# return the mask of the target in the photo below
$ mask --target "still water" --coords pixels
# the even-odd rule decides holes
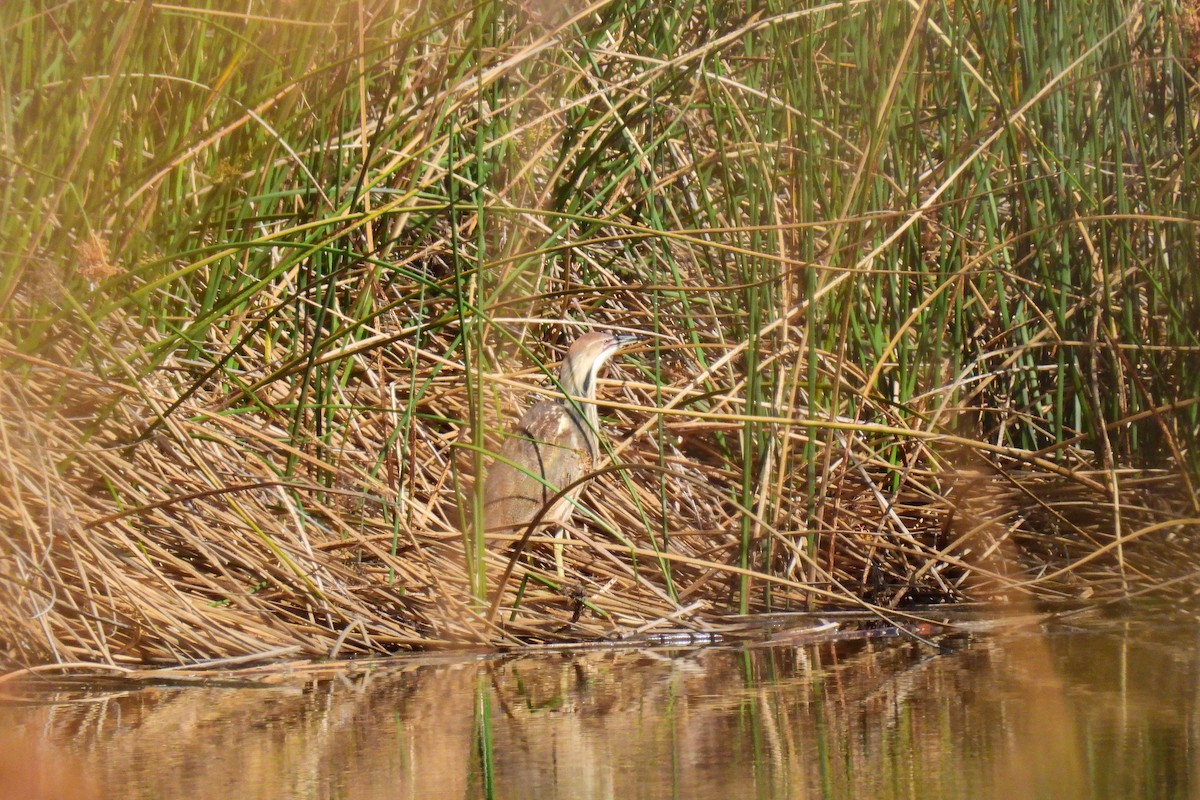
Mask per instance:
[[[943,653],[899,640],[788,641],[690,649],[605,650],[513,656],[421,658],[364,663],[352,671],[279,673],[245,681],[196,685],[80,687],[49,683],[0,686],[2,797],[207,798],[881,798],[1196,798],[1200,625],[1190,622],[1094,620],[975,635],[960,648]]]

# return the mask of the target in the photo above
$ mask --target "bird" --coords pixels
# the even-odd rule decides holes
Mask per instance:
[[[597,375],[614,354],[641,340],[638,335],[597,330],[579,337],[570,347],[560,369],[559,385],[564,394],[562,398],[541,401],[526,411],[506,440],[486,475],[484,486],[483,513],[486,531],[522,531],[560,491],[591,472],[599,457],[598,413],[595,404]],[[583,489],[581,484],[558,499],[540,518],[548,526],[562,525],[572,516],[575,500]]]

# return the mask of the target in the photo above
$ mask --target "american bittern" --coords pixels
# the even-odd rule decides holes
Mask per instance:
[[[607,332],[594,332],[582,336],[572,344],[561,366],[559,384],[566,396],[561,399],[539,401],[523,415],[503,446],[487,474],[484,489],[484,520],[487,530],[514,530],[521,532],[559,491],[591,472],[599,454],[598,415],[594,404],[597,374],[613,354],[640,340],[636,335]],[[582,490],[580,485],[561,498],[540,519],[549,525],[561,525],[571,516],[574,500]]]

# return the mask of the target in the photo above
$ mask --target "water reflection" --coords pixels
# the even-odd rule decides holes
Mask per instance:
[[[1192,797],[1196,714],[1196,632],[1190,627],[1109,622],[1106,626],[986,637],[955,653],[934,656],[920,646],[878,641],[683,651],[595,651],[434,664],[392,661],[345,674],[275,679],[259,686],[154,687],[138,691],[80,692],[62,688],[5,692],[10,702],[0,709],[0,728],[35,750],[0,769],[39,773],[41,780],[95,781],[99,797],[376,798],[891,797]],[[18,793],[12,775],[0,775],[0,797],[36,796]]]

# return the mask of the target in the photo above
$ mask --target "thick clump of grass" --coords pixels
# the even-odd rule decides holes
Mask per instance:
[[[973,2],[646,5],[360,4],[303,8],[5,3],[1,11],[0,392],[0,658],[9,663],[159,664],[630,637],[659,628],[710,628],[729,614],[1027,598],[1103,601],[1195,589],[1200,457],[1200,266],[1197,137],[1200,12],[1193,3]],[[567,343],[594,325],[644,330],[647,344],[617,361],[600,387],[607,457],[562,540],[536,529],[513,564],[505,547],[522,533],[488,531],[477,513],[481,477],[504,429],[549,381]]]

